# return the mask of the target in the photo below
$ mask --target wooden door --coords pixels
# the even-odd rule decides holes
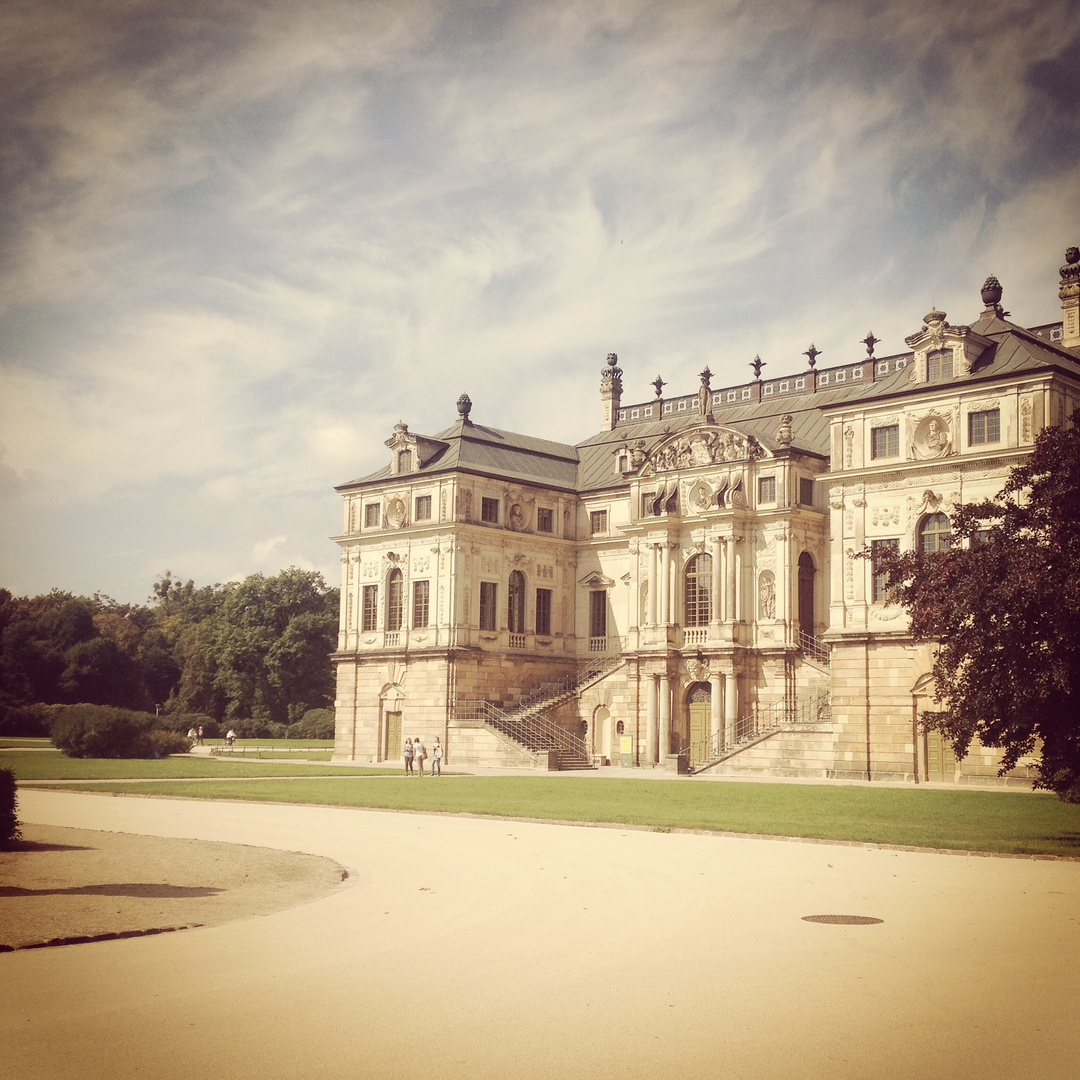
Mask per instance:
[[[403,754],[402,723],[402,713],[398,711],[390,711],[385,714],[387,739],[385,759],[393,761],[402,760]]]

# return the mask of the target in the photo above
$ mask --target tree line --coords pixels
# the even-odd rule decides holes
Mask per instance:
[[[11,734],[34,723],[35,706],[83,703],[138,710],[176,718],[198,715],[210,724],[233,726],[240,735],[297,735],[306,715],[331,708],[335,685],[330,656],[337,642],[338,590],[327,586],[320,573],[291,568],[271,577],[255,574],[241,582],[200,586],[165,573],[144,605],[123,604],[97,592],[91,598],[57,590],[27,599],[0,587],[0,732]]]

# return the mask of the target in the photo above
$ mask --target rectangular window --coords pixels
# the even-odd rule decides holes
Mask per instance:
[[[552,590],[538,588],[536,592],[535,623],[535,634],[547,636],[551,634],[551,624]]]
[[[499,523],[499,500],[496,498],[483,497],[481,508],[481,521],[491,523]]]
[[[607,532],[607,511],[604,510],[590,512],[590,530],[593,535],[603,534]]]
[[[969,445],[976,445],[1000,441],[1000,409],[969,413]]]
[[[872,441],[872,458],[899,457],[899,424],[873,428],[871,433]]]
[[[389,632],[401,631],[403,619],[403,579],[400,571],[394,570],[388,583],[387,596],[386,629]]]
[[[537,532],[550,533],[554,533],[554,514],[553,509],[541,507],[537,509]]]
[[[776,502],[776,481],[774,476],[765,476],[758,479],[758,499],[759,503]]]
[[[930,352],[927,357],[927,380],[931,381],[952,378],[953,374],[953,353],[951,349],[943,349]]]
[[[595,590],[590,592],[590,638],[605,638],[607,633],[607,590]]]
[[[899,539],[876,539],[871,542],[871,560],[873,573],[872,588],[872,602],[887,602],[892,598],[888,585],[888,575],[880,569],[880,556],[887,552],[894,552],[899,550]]]
[[[479,626],[480,630],[495,631],[497,627],[497,584],[493,582],[480,582],[480,601]]]
[[[364,585],[362,596],[362,631],[374,631],[377,627],[377,585]]]
[[[430,495],[416,496],[414,510],[414,520],[419,521],[426,520],[430,520],[431,516],[432,500]]]
[[[814,501],[813,497],[814,493],[814,481],[809,478],[800,478],[799,485],[799,501],[801,505],[812,506]]]
[[[413,582],[412,599],[412,625],[414,629],[428,627],[429,620],[430,582],[426,580]]]
[[[364,527],[369,528],[378,527],[380,523],[380,503],[367,503],[364,507]]]
[[[657,498],[657,492],[644,492],[641,497],[641,517],[655,516],[659,511],[656,506]]]

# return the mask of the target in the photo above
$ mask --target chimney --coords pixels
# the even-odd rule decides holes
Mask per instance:
[[[1063,329],[1062,336],[1062,345],[1067,348],[1080,348],[1080,249],[1072,245],[1066,252],[1066,264],[1060,268],[1061,281],[1059,295],[1062,302]]]
[[[621,399],[622,387],[622,371],[617,365],[618,361],[616,353],[608,353],[606,364],[601,373],[602,430],[613,430],[617,422]]]

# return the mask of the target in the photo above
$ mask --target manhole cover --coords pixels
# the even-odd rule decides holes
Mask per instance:
[[[882,919],[868,916],[850,915],[811,915],[802,917],[805,922],[845,925],[866,925],[883,923]]]

